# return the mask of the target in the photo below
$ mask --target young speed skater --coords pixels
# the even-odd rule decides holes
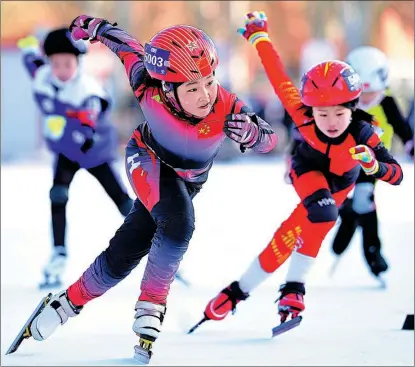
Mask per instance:
[[[73,42],[68,28],[59,28],[48,33],[43,43],[43,55],[38,41],[33,35],[18,40],[18,46],[22,51],[24,64],[33,81],[33,95],[43,117],[43,135],[48,148],[53,155],[53,184],[50,191],[53,243],[52,257],[44,269],[45,282],[39,287],[61,287],[61,278],[67,261],[67,249],[65,240],[66,228],[66,209],[69,197],[69,188],[78,169],[84,168],[98,180],[123,216],[128,215],[133,203],[112,164],[117,157],[117,133],[108,116],[111,104],[111,100],[101,85],[94,79],[83,71],[80,59],[87,51],[84,41]]]
[[[297,317],[305,308],[304,301],[306,277],[316,258],[323,240],[335,223],[338,216],[338,209],[354,186],[362,168],[366,174],[394,185],[399,185],[403,177],[401,167],[382,144],[371,124],[371,116],[357,107],[362,88],[358,74],[346,63],[334,60],[317,64],[302,76],[300,91],[295,87],[285,71],[279,56],[268,34],[267,18],[264,12],[248,13],[245,28],[238,30],[256,49],[269,79],[277,95],[289,113],[304,138],[304,142],[299,145],[291,160],[291,176],[294,187],[301,201],[286,220],[281,224],[264,250],[254,260],[238,281],[234,281],[207,304],[202,322],[209,320],[223,320],[230,311],[234,311],[239,302],[248,298],[250,293],[274,272],[291,256],[286,282],[280,289],[278,309],[282,323],[276,329],[274,335],[284,331],[301,321],[301,317]],[[290,314],[292,319],[285,324]]]
[[[364,46],[352,50],[346,58],[346,62],[353,67],[359,75],[363,85],[363,90],[357,106],[374,116],[375,123],[380,130],[380,138],[386,148],[390,150],[392,143],[393,134],[396,133],[404,145],[406,153],[413,158],[414,152],[413,134],[409,124],[402,115],[394,98],[388,88],[389,65],[386,55],[378,49],[370,46]],[[346,199],[339,211],[341,222],[332,244],[332,250],[336,257],[332,270],[334,271],[341,255],[347,249],[356,230],[360,226],[362,230],[364,258],[372,274],[380,279],[383,285],[385,285],[379,274],[388,270],[388,265],[381,252],[381,243],[378,231],[378,220],[374,193],[375,189],[376,177],[367,174],[361,169],[352,197]]]
[[[144,256],[149,254],[141,284],[141,293],[135,305],[135,319],[132,330],[139,336],[139,345],[135,346],[135,358],[142,363],[149,363],[152,344],[159,335],[166,312],[166,305],[170,287],[182,259],[187,249],[195,227],[195,218],[192,200],[206,181],[214,159],[227,136],[241,146],[241,150],[250,149],[260,153],[267,153],[275,147],[276,135],[268,124],[248,109],[243,102],[220,86],[215,77],[215,71],[219,61],[216,47],[211,39],[202,30],[186,25],[173,26],[162,30],[143,46],[128,33],[103,19],[82,15],[74,20],[70,27],[73,39],[103,43],[119,57],[125,68],[131,86],[146,119],[133,133],[126,149],[126,169],[131,185],[137,196],[132,209],[109,243],[109,247],[101,253],[79,279],[67,289],[45,299],[46,307],[39,305],[10,349],[12,353],[25,336],[41,341],[51,336],[59,325],[65,324],[68,319],[79,315],[83,307],[90,301],[97,298],[116,285],[133,270]]]

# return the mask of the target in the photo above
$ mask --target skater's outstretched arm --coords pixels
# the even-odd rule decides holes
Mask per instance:
[[[32,78],[34,78],[38,69],[45,64],[45,62],[41,54],[39,46],[39,42],[35,36],[30,35],[21,39],[19,39],[17,45],[21,49],[23,56],[23,61],[26,69],[29,73]]]
[[[96,18],[86,15],[81,15],[74,20],[70,27],[73,39],[77,40],[82,39],[88,39],[93,43],[99,41],[105,45],[119,57],[125,68],[131,86],[136,97],[140,99],[145,88],[144,72],[144,48],[136,39],[125,31],[111,24],[106,19]]]
[[[306,110],[305,106],[301,101],[301,97],[299,91],[294,85],[286,72],[279,55],[269,37],[268,32],[267,18],[262,11],[257,14],[251,13],[247,15],[246,26],[237,30],[256,48],[269,80],[273,87],[276,94],[281,101],[285,109],[291,117],[306,141],[311,145],[320,144],[314,133],[314,129],[310,129],[309,123],[313,119],[305,115]]]

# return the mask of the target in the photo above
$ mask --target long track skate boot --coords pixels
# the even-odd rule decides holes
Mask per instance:
[[[133,330],[139,337],[139,344],[135,346],[135,350],[134,359],[135,359],[142,364],[148,364],[152,355],[151,347],[159,335],[164,319],[166,312],[166,305],[161,305],[146,301],[137,301],[135,308],[136,312],[135,317],[135,321],[133,325]]]
[[[58,326],[66,323],[69,317],[74,317],[79,314],[83,307],[74,306],[67,297],[66,291],[62,291],[55,295],[49,294],[43,298],[24,325],[8,350],[6,354],[10,354],[16,351],[24,340],[31,337],[38,341],[43,341],[52,335],[58,327]]]

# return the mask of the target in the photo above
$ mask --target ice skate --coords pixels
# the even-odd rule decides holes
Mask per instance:
[[[299,325],[303,317],[299,315],[305,308],[304,301],[305,289],[304,284],[295,282],[288,282],[281,286],[279,291],[281,292],[280,297],[275,301],[280,303],[278,303],[278,312],[280,316],[281,324],[277,326],[272,329],[272,336],[274,337],[287,331]],[[291,316],[290,320],[287,319]]]
[[[249,294],[245,293],[241,290],[237,281],[235,281],[221,291],[218,296],[211,300],[206,307],[204,314],[204,318],[202,319],[194,326],[188,331],[188,335],[189,334],[196,330],[200,325],[209,320],[214,320],[218,321],[222,320],[227,316],[229,312],[235,313],[236,309],[236,306],[240,301],[245,300],[249,297]]]
[[[66,251],[65,247],[61,246],[54,247],[52,255],[49,262],[45,267],[43,272],[44,276],[44,282],[39,285],[40,290],[47,289],[58,288],[62,286],[62,276],[66,265],[67,257]]]
[[[74,317],[78,315],[82,308],[74,306],[68,299],[66,295],[66,291],[62,291],[54,296],[51,293],[44,297],[26,322],[9,348],[6,354],[14,353],[19,347],[24,339],[28,339],[31,337],[38,341],[43,341],[53,334],[57,327],[66,323],[69,317]]]
[[[58,326],[65,324],[69,317],[74,317],[79,314],[83,307],[78,307],[72,304],[67,297],[66,291],[61,291],[50,298],[44,309],[34,319],[30,326],[30,334],[35,340],[42,341],[46,339],[55,332]]]
[[[387,285],[382,273],[386,272],[388,269],[388,265],[385,260],[381,254],[379,250],[378,250],[368,255],[367,261],[371,271],[371,272],[375,278],[379,281],[381,288],[386,288]]]
[[[152,350],[151,352],[152,345],[160,333],[166,311],[165,305],[160,305],[145,301],[137,301],[135,308],[136,312],[135,317],[135,321],[133,325],[133,330],[139,337],[139,344],[135,346],[135,350],[134,359],[143,364],[148,364],[152,355]]]

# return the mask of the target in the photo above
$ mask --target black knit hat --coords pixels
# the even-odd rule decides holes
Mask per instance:
[[[77,56],[81,54],[85,54],[87,50],[84,41],[74,41],[72,38],[68,28],[62,28],[51,31],[46,37],[43,44],[44,52],[47,57],[55,54],[64,53],[68,53]]]

